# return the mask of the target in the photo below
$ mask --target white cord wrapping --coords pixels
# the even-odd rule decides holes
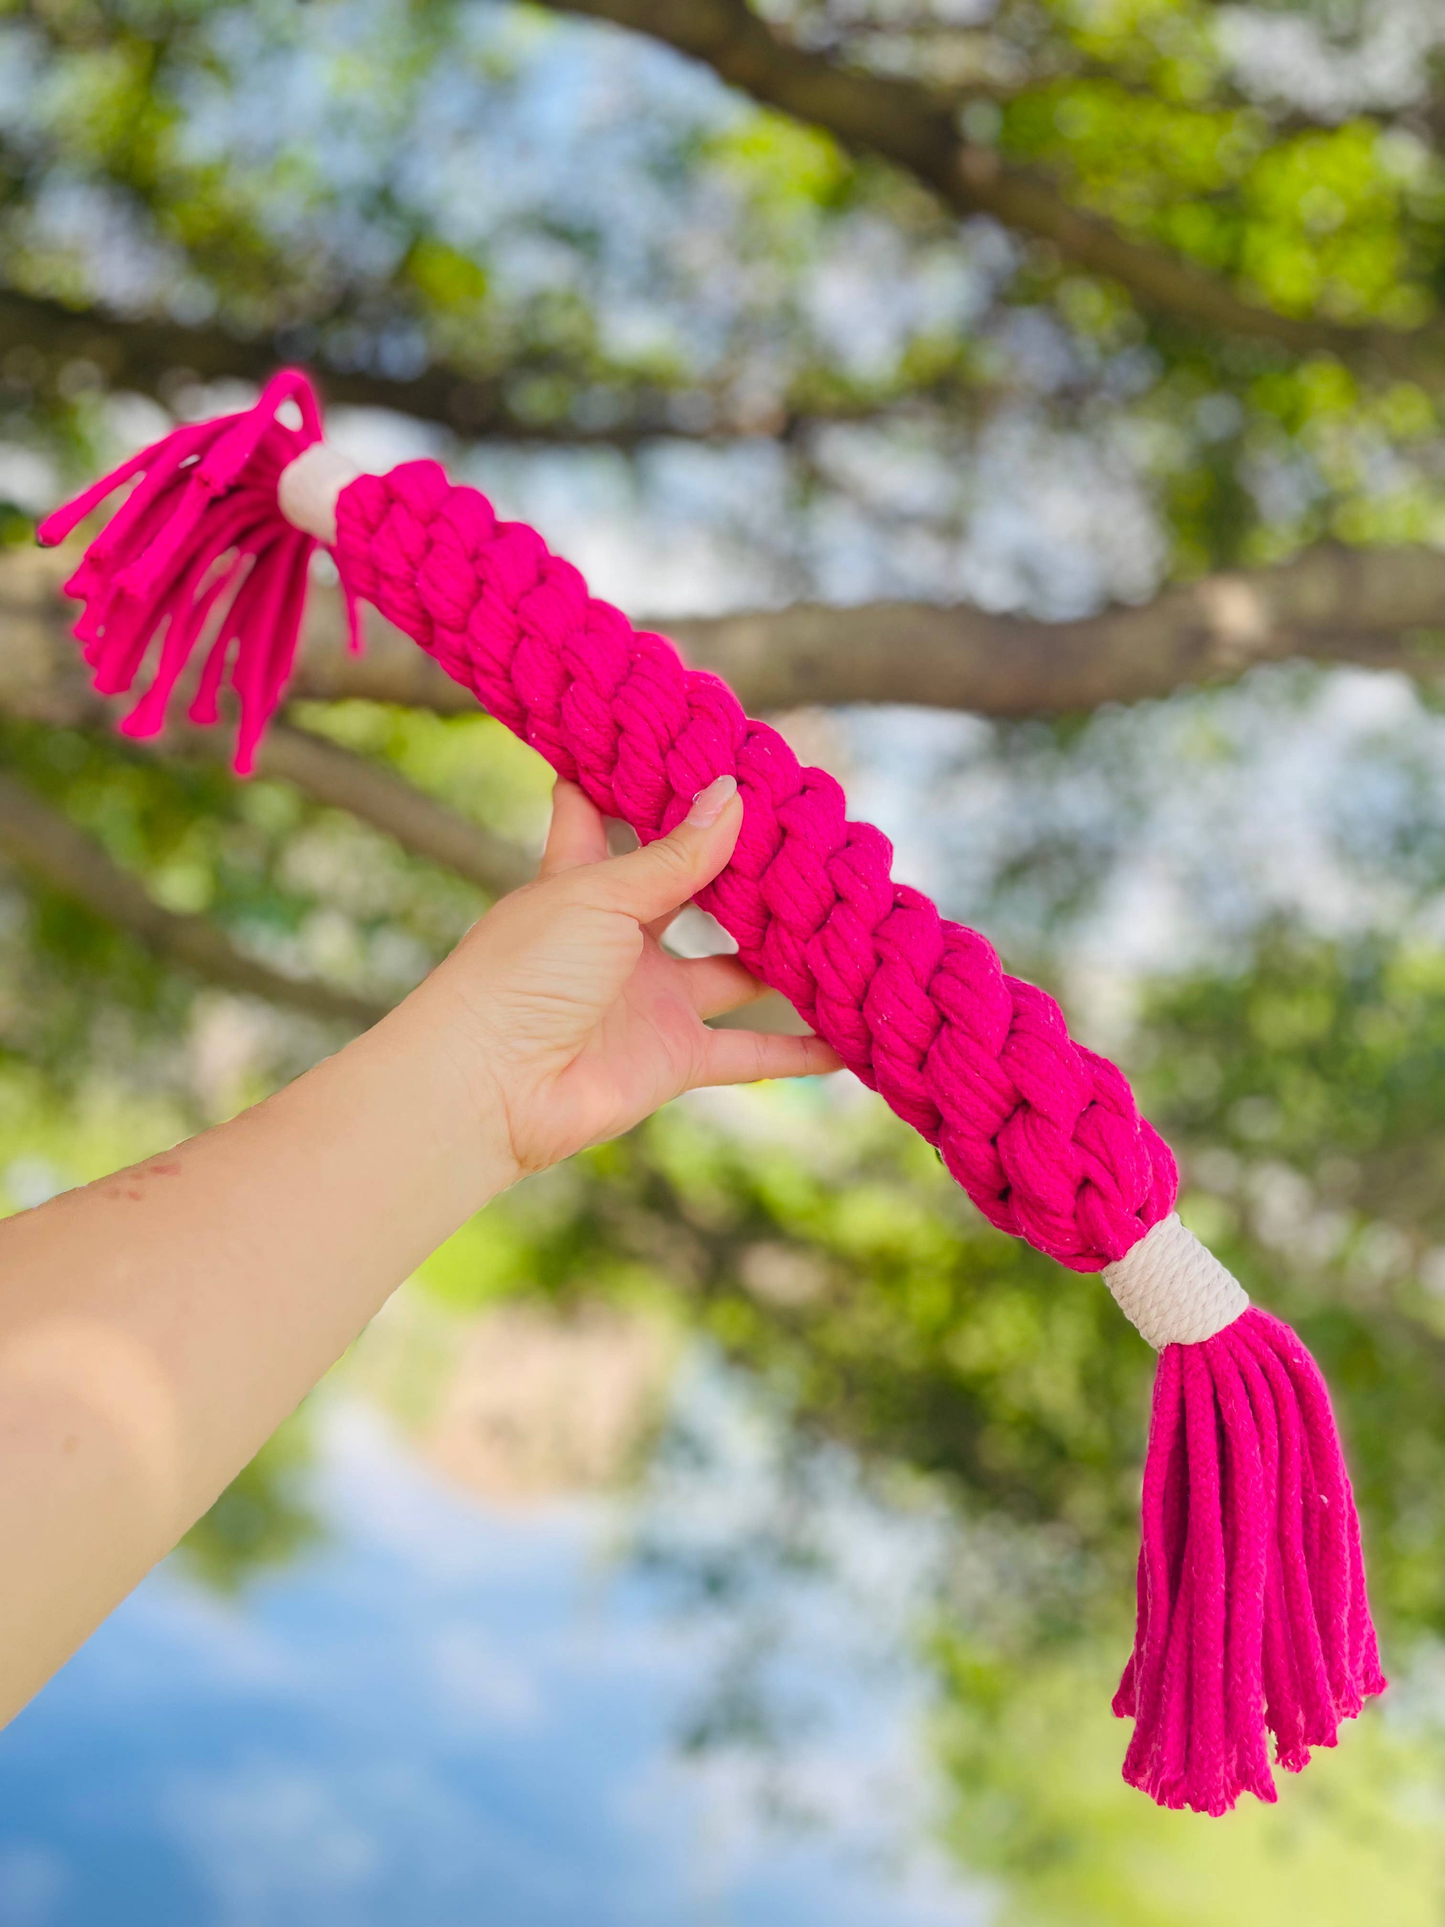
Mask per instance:
[[[1233,1322],[1249,1305],[1249,1297],[1234,1277],[1184,1225],[1175,1213],[1154,1224],[1121,1260],[1103,1268],[1102,1276],[1119,1306],[1149,1344],[1159,1351],[1170,1343],[1201,1343]]]
[[[282,471],[278,488],[278,501],[282,513],[293,525],[315,536],[330,547],[336,540],[335,506],[341,490],[361,472],[353,462],[324,441],[312,445]]]

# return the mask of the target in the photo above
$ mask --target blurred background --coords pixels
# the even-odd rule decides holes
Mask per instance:
[[[400,997],[538,851],[549,791],[543,767],[374,619],[366,657],[347,659],[323,580],[293,700],[252,782],[230,777],[224,731],[129,745],[76,670],[56,559],[29,546],[36,514],[171,422],[243,403],[277,362],[303,360],[328,395],[332,436],[369,467],[434,453],[734,684],[896,840],[899,870],[1063,999],[1081,1038],[1119,1057],[1182,1158],[1184,1217],[1315,1350],[1335,1391],[1360,1499],[1392,1692],[1279,1799],[1215,1822],[1158,1811],[1117,1777],[1126,1735],[1107,1703],[1129,1643],[1137,1497],[1153,1359],[1101,1288],[990,1232],[919,1140],[848,1079],[699,1095],[500,1201],[433,1258],[190,1537],[0,1740],[0,1920],[8,1927],[540,1926],[1143,1927],[1445,1921],[1445,717],[1445,12],[1427,0],[759,0],[582,0],[570,9],[464,0],[46,0],[0,12],[0,1205],[19,1210],[236,1112]]]

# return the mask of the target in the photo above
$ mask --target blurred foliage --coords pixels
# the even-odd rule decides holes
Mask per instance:
[[[1098,1545],[1129,1527],[1135,1459],[1150,1357],[1119,1324],[1106,1292],[1063,1286],[1057,1267],[981,1222],[926,1145],[891,1115],[871,1105],[851,1123],[805,1089],[774,1092],[740,1130],[717,1129],[682,1106],[528,1187],[536,1194],[506,1201],[485,1221],[492,1258],[483,1285],[571,1292],[585,1287],[686,1297],[692,1319],[731,1356],[770,1379],[796,1418],[875,1456],[893,1457],[1027,1520],[1053,1519]],[[492,1225],[500,1215],[516,1241],[507,1273],[494,1270],[503,1252]]]
[[[1002,406],[1025,405],[1114,440],[1127,421],[1131,456],[1150,477],[1178,571],[1275,556],[1326,534],[1351,542],[1418,539],[1438,533],[1439,385],[1428,337],[1445,269],[1445,178],[1436,149],[1438,44],[1425,18],[1393,28],[1360,3],[1246,16],[1196,0],[1000,6],[965,20],[951,7],[898,8],[881,0],[779,0],[765,9],[787,33],[866,70],[917,75],[956,101],[974,144],[1044,171],[1066,197],[1285,314],[1422,334],[1420,374],[1358,375],[1327,353],[1301,358],[1257,341],[1219,338],[1181,313],[1153,317],[1043,241],[1002,242],[946,218],[919,185],[816,130],[746,103],[652,45],[525,8],[386,0],[273,0],[261,8],[188,0],[11,0],[0,12],[0,245],[10,286],[70,303],[236,332],[280,331],[289,351],[327,366],[407,378],[438,362],[501,385],[514,418],[546,430],[704,432],[722,417],[773,430],[793,411],[906,410],[910,425],[955,446]],[[95,434],[101,365],[56,366],[23,346],[7,356],[0,393],[22,438]],[[849,483],[819,447],[833,489]]]
[[[1117,1673],[1099,1647],[1020,1652],[1012,1642],[983,1648],[955,1625],[939,1634],[930,1648],[941,1679],[935,1734],[950,1786],[944,1837],[966,1866],[1002,1880],[998,1927],[1226,1927],[1226,1923],[1389,1920],[1393,1927],[1431,1927],[1445,1898],[1434,1810],[1442,1778],[1438,1738],[1392,1729],[1378,1717],[1344,1733],[1339,1750],[1317,1756],[1299,1779],[1283,1774],[1279,1806],[1244,1804],[1225,1821],[1200,1827],[1196,1816],[1147,1808],[1117,1772],[1126,1729],[1108,1711]]]
[[[218,761],[159,758],[104,730],[57,729],[0,718],[0,761],[82,828],[172,912],[209,915],[240,947],[299,974],[314,974],[378,997],[402,995],[460,935],[480,907],[475,890],[449,874],[406,858],[390,840],[343,813],[318,806],[288,784],[261,780],[237,782]],[[71,898],[18,876],[0,891],[10,914],[0,921],[0,950],[7,962],[0,999],[0,1056],[16,1055],[67,1081],[140,1071],[180,1089],[190,1075],[174,1053],[184,1043],[199,988],[160,966],[138,943]],[[405,763],[408,745],[424,745],[435,774],[475,759],[464,748],[447,756],[447,741],[490,740],[501,733],[487,719],[376,718],[370,731]],[[275,1048],[255,1066],[258,1076],[292,1073],[317,1052],[318,1025],[275,1012],[266,1020]],[[509,812],[518,823],[526,819],[526,784],[518,784]],[[342,710],[329,731],[339,741],[359,733]],[[472,782],[455,800],[461,810],[488,785]],[[202,1122],[215,1107],[203,1096],[195,1117]]]

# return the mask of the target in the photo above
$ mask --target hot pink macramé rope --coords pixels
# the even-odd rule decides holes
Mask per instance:
[[[698,900],[733,934],[746,967],[785,995],[855,1072],[931,1142],[987,1219],[1081,1272],[1111,1267],[1109,1285],[1149,1331],[1159,1322],[1136,1296],[1164,1265],[1166,1307],[1144,1478],[1136,1640],[1113,1705],[1135,1721],[1124,1776],[1163,1804],[1222,1814],[1244,1789],[1274,1800],[1266,1727],[1281,1765],[1295,1771],[1384,1685],[1367,1601],[1357,1516],[1327,1392],[1313,1361],[1288,1327],[1251,1306],[1171,1218],[1176,1166],[1114,1065],[1071,1040],[1054,1000],[1004,972],[991,945],[891,878],[891,846],[878,829],[846,820],[842,790],[824,771],[801,767],[777,731],[748,717],[723,681],[684,666],[665,638],[635,630],[528,526],[499,522],[486,498],[421,461],[351,482],[337,497],[335,556],[354,629],[356,598],[368,599],[608,814],[627,820],[645,841],[666,833],[716,775],[737,776],[745,817],[732,860]],[[127,691],[150,660],[153,680],[121,727],[153,736],[192,651],[205,654],[191,718],[212,723],[225,682],[239,704],[237,769],[248,771],[263,726],[281,698],[297,641],[315,536],[288,523],[277,500],[281,472],[320,438],[320,413],[304,375],[280,373],[251,410],[169,435],[42,523],[41,540],[58,542],[123,481],[135,486],[66,585],[86,605],[76,628],[100,690]],[[1227,1310],[1186,1325],[1196,1342],[1171,1342],[1180,1305],[1195,1318],[1202,1295]]]
[[[338,498],[336,560],[346,583],[394,622],[606,813],[627,821],[644,841],[669,832],[704,785],[725,772],[738,778],[744,822],[730,865],[699,899],[737,942],[743,964],[786,997],[850,1068],[939,1149],[949,1170],[991,1222],[1079,1271],[1097,1270],[1122,1256],[1175,1201],[1176,1164],[1114,1064],[1071,1040],[1059,1006],[1040,989],[1007,975],[985,938],[942,917],[927,897],[891,878],[891,844],[874,826],[848,821],[841,786],[823,770],[801,767],[781,734],[750,717],[720,678],[685,666],[667,639],[635,629],[615,607],[590,596],[582,576],[525,524],[501,522],[477,489],[452,485],[435,462],[416,462],[350,483]]]

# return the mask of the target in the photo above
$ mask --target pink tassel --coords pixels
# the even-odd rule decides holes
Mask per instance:
[[[140,478],[64,587],[87,605],[75,628],[98,690],[108,695],[131,690],[158,636],[163,635],[150,684],[119,727],[139,739],[160,733],[172,691],[208,627],[217,625],[190,714],[195,722],[214,723],[226,662],[241,711],[234,768],[250,774],[257,743],[278,703],[295,656],[315,538],[286,522],[277,503],[281,470],[321,437],[320,413],[308,381],[300,371],[286,369],[270,380],[253,408],[213,422],[180,428],[135,456],[42,523],[37,535],[44,546],[59,543],[118,486]],[[299,429],[277,421],[277,411],[288,401],[300,411]]]
[[[1278,1765],[1299,1772],[1315,1746],[1335,1746],[1339,1724],[1385,1687],[1366,1598],[1357,1514],[1326,1389],[1314,1361],[1287,1326],[1253,1307],[1202,1344],[1166,1346],[1160,1357],[1145,1472],[1136,1644],[1114,1701],[1114,1712],[1136,1719],[1124,1777],[1165,1806],[1221,1815],[1245,1789],[1267,1802],[1277,1799],[1264,1733],[1274,1732]]]

